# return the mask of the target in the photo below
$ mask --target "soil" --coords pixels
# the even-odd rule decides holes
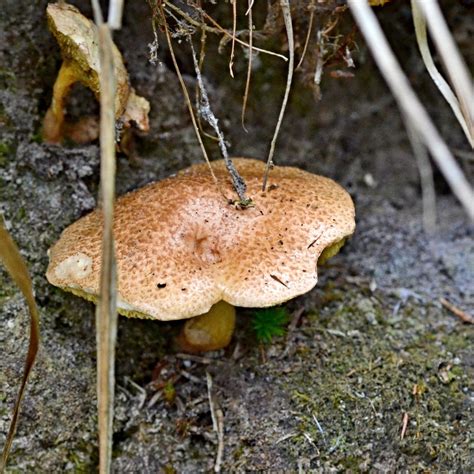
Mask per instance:
[[[472,314],[474,307],[474,229],[440,176],[436,174],[438,224],[434,233],[425,233],[418,170],[397,107],[371,60],[362,39],[357,37],[358,50],[353,79],[334,79],[324,75],[321,100],[317,102],[298,74],[277,146],[275,161],[332,177],[349,190],[357,206],[357,231],[339,254],[320,270],[320,281],[313,291],[285,305],[293,320],[286,335],[260,347],[251,328],[252,309],[239,309],[239,325],[229,349],[196,357],[179,354],[172,341],[180,325],[120,318],[118,336],[113,468],[115,472],[212,472],[218,445],[208,398],[208,376],[212,382],[212,399],[216,411],[222,410],[224,448],[221,471],[360,472],[474,472],[474,326],[465,324],[440,304],[441,297]],[[42,347],[27,391],[7,472],[94,472],[97,464],[94,305],[49,285],[44,276],[48,260],[47,251],[65,227],[96,206],[99,177],[98,144],[54,146],[41,143],[41,121],[49,104],[53,82],[61,61],[58,47],[46,27],[45,1],[6,0],[0,14],[0,126],[0,210],[31,271],[41,315]],[[203,159],[161,36],[158,66],[148,62],[148,45],[153,39],[147,3],[126,2],[124,26],[114,37],[125,58],[134,88],[151,102],[151,133],[137,139],[137,159],[117,158],[117,191],[119,195]],[[236,59],[234,81],[227,75],[228,46],[221,55],[210,48],[204,72],[211,100],[234,155],[265,158],[278,113],[286,72],[283,61],[259,55],[255,66],[245,132],[240,125],[241,98],[245,81],[246,59],[241,49]],[[28,315],[26,304],[4,270],[0,268],[0,388],[0,438],[3,442],[21,375],[27,344]],[[469,151],[461,131],[424,71],[416,47],[408,6],[395,1],[377,12],[413,84],[452,149]],[[445,2],[446,15],[470,65],[474,62],[466,40],[472,32],[472,7],[469,2]],[[98,112],[92,96],[78,86],[70,102],[70,113]],[[195,83],[184,43],[177,48],[188,85]],[[468,177],[473,178],[472,157],[462,162]],[[212,157],[219,158],[217,145],[207,142]]]

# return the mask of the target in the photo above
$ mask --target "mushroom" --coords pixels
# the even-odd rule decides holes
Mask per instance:
[[[67,97],[73,85],[78,82],[88,87],[99,99],[100,87],[99,77],[100,73],[99,45],[98,30],[93,22],[81,14],[77,8],[64,2],[48,4],[47,9],[48,26],[58,42],[61,49],[63,61],[54,85],[52,101],[43,121],[43,137],[45,141],[52,143],[61,143],[66,131],[72,127],[65,123],[65,117],[64,113]],[[115,111],[116,119],[121,121],[127,130],[133,122],[142,132],[147,132],[149,128],[148,116],[150,105],[146,99],[137,95],[129,83],[129,78],[121,54],[115,44],[111,44],[114,62],[114,76],[116,80]],[[97,138],[98,129],[95,125],[96,134],[90,131],[92,127],[90,120],[79,122],[89,132],[71,130],[69,136],[85,136],[89,139]]]
[[[194,165],[169,178],[153,183],[119,198],[115,207],[114,226],[118,279],[118,312],[127,316],[165,320],[189,319],[179,338],[182,348],[192,351],[216,349],[229,344],[235,322],[235,311],[232,306],[253,307],[267,307],[279,304],[309,291],[317,284],[317,259],[331,256],[354,231],[354,205],[348,193],[331,179],[315,175],[293,167],[276,166],[272,171],[267,189],[264,193],[261,188],[265,164],[254,159],[236,158],[234,163],[246,184],[255,206],[243,209],[232,204],[232,185],[223,160],[211,164],[218,181],[217,186],[205,164]],[[98,298],[101,261],[102,211],[96,210],[69,226],[50,250],[47,277],[50,283],[93,301]]]

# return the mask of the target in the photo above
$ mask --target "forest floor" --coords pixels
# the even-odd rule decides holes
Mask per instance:
[[[219,441],[211,417],[207,378],[212,380],[212,400],[223,413],[223,471],[248,470],[277,471],[474,472],[474,326],[465,324],[441,304],[442,298],[471,313],[474,307],[474,230],[441,178],[436,175],[438,227],[430,236],[423,232],[421,194],[417,167],[395,104],[359,39],[360,53],[354,79],[324,79],[322,99],[317,103],[305,86],[296,82],[277,148],[276,163],[296,166],[331,177],[349,189],[357,208],[357,231],[340,253],[321,270],[317,288],[285,305],[293,318],[288,334],[264,347],[258,345],[250,327],[251,309],[239,310],[238,329],[229,348],[197,358],[178,353],[172,341],[180,324],[119,318],[114,436],[114,472],[208,472],[213,470]],[[7,472],[93,472],[97,462],[94,305],[49,285],[46,280],[47,251],[67,225],[95,207],[99,180],[98,145],[58,147],[42,143],[40,129],[60,60],[59,49],[46,27],[45,2],[7,1],[0,15],[0,209],[30,268],[41,313],[42,347],[26,395]],[[115,35],[136,90],[151,101],[151,134],[137,140],[137,160],[118,157],[117,190],[119,195],[202,160],[174,72],[164,63],[154,66],[148,62],[148,44],[152,39],[146,3],[128,2],[123,29]],[[285,75],[285,64],[256,65],[245,134],[239,120],[246,64],[243,53],[236,63],[237,79],[222,78],[228,57],[208,55],[209,69],[205,69],[210,95],[234,155],[264,159],[278,112]],[[28,313],[25,302],[4,271],[0,268],[0,440],[4,439],[27,348]],[[452,149],[467,150],[462,134],[426,76],[419,61],[405,6],[394,3],[381,15],[392,39],[401,34],[398,53],[405,55],[404,65]],[[71,110],[98,109],[91,96],[78,87],[71,101]],[[448,14],[460,38],[465,28],[462,18],[470,8],[452,4]],[[472,179],[472,161],[462,163]],[[210,145],[211,155],[219,157],[216,146]]]

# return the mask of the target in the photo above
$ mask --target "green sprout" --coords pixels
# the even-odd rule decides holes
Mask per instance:
[[[285,307],[273,307],[271,308],[267,308],[255,311],[252,321],[252,326],[259,343],[269,344],[273,338],[285,335],[286,331],[285,325],[290,321]]]

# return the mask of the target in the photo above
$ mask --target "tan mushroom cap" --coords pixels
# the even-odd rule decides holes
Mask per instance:
[[[99,97],[100,87],[99,80],[100,68],[99,47],[98,49],[99,40],[98,29],[93,22],[81,14],[77,8],[66,3],[48,3],[47,10],[47,16],[50,29],[58,41],[61,48],[63,59],[75,65],[78,77]],[[114,59],[114,74],[116,81],[115,111],[117,118],[121,116],[125,109],[130,91],[128,75],[121,54],[115,44],[112,42],[112,52]]]
[[[229,203],[218,190],[205,164],[195,165],[165,180],[148,185],[116,200],[114,227],[118,273],[118,311],[128,315],[164,320],[189,318],[207,312],[211,306],[221,300],[243,307],[265,307],[279,304],[312,289],[317,283],[317,260],[323,249],[353,233],[355,227],[353,203],[348,193],[334,181],[295,168],[277,166],[271,172],[266,193],[261,191],[264,162],[236,157],[234,164],[247,183],[249,195],[255,203],[255,207],[239,209]],[[60,239],[51,249],[47,278],[52,284],[94,300],[99,292],[101,254],[102,214],[97,209],[65,229]],[[212,165],[221,189],[226,196],[235,196],[224,162],[216,161]]]

